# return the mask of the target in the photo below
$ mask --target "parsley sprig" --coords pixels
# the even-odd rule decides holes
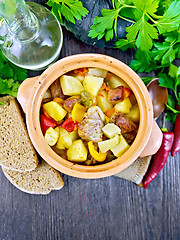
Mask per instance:
[[[27,78],[27,72],[29,72],[25,69],[19,67],[10,62],[3,54],[0,50],[0,75],[3,79],[7,79],[12,78],[16,81],[17,81],[21,82]],[[0,93],[1,95],[1,91]]]
[[[74,23],[75,25],[76,20],[82,20],[82,17],[84,17],[88,14],[88,10],[85,8],[83,6],[82,2],[78,0],[48,0],[47,5],[51,7],[52,8],[51,12],[52,11],[59,21],[61,23],[63,23],[63,17],[68,21]]]
[[[6,58],[0,50],[0,96],[5,95],[10,95],[15,97],[17,96],[17,92],[21,82],[25,79],[27,78],[27,70],[22,68],[18,67],[12,63],[7,59]],[[3,104],[1,103],[0,103],[1,105]]]
[[[180,1],[176,0],[171,3],[168,9],[164,11],[163,15],[157,14],[158,9],[160,1],[158,0],[113,0],[113,9],[102,9],[100,17],[95,17],[93,24],[89,33],[89,37],[94,38],[102,39],[104,36],[106,41],[110,41],[116,35],[117,27],[117,19],[120,18],[124,19],[133,23],[131,26],[126,28],[127,33],[126,40],[122,39],[119,39],[116,44],[116,47],[126,49],[133,46],[133,44],[139,49],[143,51],[148,52],[152,48],[153,44],[153,40],[157,40],[159,35],[164,33],[173,31],[177,29],[179,25],[180,19]],[[131,14],[129,13],[131,9]]]

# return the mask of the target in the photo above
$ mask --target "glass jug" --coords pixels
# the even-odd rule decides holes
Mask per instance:
[[[43,69],[53,62],[58,58],[62,45],[63,38],[61,26],[53,14],[46,8],[36,3],[31,2],[27,2],[27,6],[24,0],[0,0],[0,48],[5,56],[12,62],[16,65],[27,69],[36,70]]]

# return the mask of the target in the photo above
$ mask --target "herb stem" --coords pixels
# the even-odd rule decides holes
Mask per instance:
[[[152,22],[156,24],[157,23],[149,14],[145,12],[144,14],[147,16],[148,16],[148,17]]]
[[[128,21],[134,23],[136,22],[134,21],[124,17],[119,14],[119,16],[118,14],[119,18],[124,19],[122,20]]]
[[[127,8],[137,8],[137,7],[132,5],[128,5],[124,4],[123,6]]]
[[[176,39],[171,43],[169,44],[172,46],[174,46],[176,44],[177,40]]]
[[[153,13],[151,13],[151,16],[157,19],[160,19],[164,16],[159,16]]]

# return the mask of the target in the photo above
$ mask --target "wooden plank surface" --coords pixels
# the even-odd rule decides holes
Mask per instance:
[[[125,240],[180,240],[180,153],[174,158],[169,157],[168,161],[163,170],[158,176],[150,185],[147,190],[145,190],[128,181],[113,176],[108,178],[93,180],[87,180],[75,178],[63,175],[65,185],[63,189],[44,196],[30,195],[22,192],[17,189],[8,181],[0,169],[0,240],[54,240],[58,239],[67,240],[116,240],[120,239]],[[133,52],[129,51],[125,53],[115,49],[99,49],[83,44],[63,28],[64,38],[64,42],[60,56],[60,58],[70,55],[80,53],[103,53],[114,57],[128,64],[132,58]],[[29,72],[29,76],[35,76],[39,72]],[[46,1],[34,1],[42,4]],[[157,122],[161,124],[161,119]]]

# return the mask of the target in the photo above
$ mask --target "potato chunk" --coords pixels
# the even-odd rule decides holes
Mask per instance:
[[[111,88],[115,88],[119,86],[123,86],[129,88],[127,84],[120,78],[117,76],[112,74],[109,79],[108,82],[109,80],[109,84]]]
[[[58,132],[51,127],[49,128],[48,128],[45,134],[45,139],[48,144],[48,145],[52,146],[56,144],[57,141],[59,136]]]
[[[64,76],[61,76],[60,81],[63,93],[63,94],[71,96],[73,95],[77,95],[81,93],[84,89],[81,83],[78,79],[71,76],[66,75],[62,75]]]
[[[103,69],[97,68],[89,68],[88,70],[88,74],[91,75],[98,77],[106,78],[108,71]]]
[[[99,91],[99,93],[97,97],[97,104],[101,109],[104,113],[105,112],[109,109],[113,107],[113,104],[110,103],[108,99],[107,93],[106,92],[102,90],[103,91]]]
[[[68,132],[64,129],[60,127],[59,128],[60,136],[59,136],[56,146],[58,149],[63,149],[67,148],[68,149],[72,144],[72,140]]]
[[[97,94],[101,87],[104,79],[102,78],[89,75],[86,75],[83,81],[84,89],[90,93],[91,95],[95,97],[96,95],[97,97]]]
[[[130,118],[133,122],[138,123],[140,120],[140,113],[138,104],[137,104],[133,106],[130,111],[126,116]]]
[[[75,140],[71,146],[67,151],[67,156],[68,160],[75,162],[82,162],[86,160],[87,160],[87,153],[88,153],[87,149],[84,144],[82,140],[80,138],[79,140]]]
[[[112,148],[111,149],[111,150],[115,156],[120,157],[124,152],[128,150],[130,146],[128,144],[122,135],[120,135],[119,138],[119,144],[115,146]]]
[[[115,137],[116,135],[121,133],[121,131],[119,127],[113,123],[109,123],[105,125],[102,129],[103,132],[106,137],[111,138]]]
[[[43,107],[44,109],[50,117],[51,117],[56,121],[60,121],[65,117],[67,113],[59,104],[54,101],[50,101],[50,102],[44,104]]]
[[[125,98],[122,102],[117,103],[114,107],[115,107],[115,111],[125,113],[123,114],[129,113],[132,106],[131,102],[130,102],[129,98]]]
[[[107,152],[107,151],[115,146],[119,143],[119,135],[116,135],[114,138],[100,142],[98,142],[98,146],[101,152],[103,153]]]

